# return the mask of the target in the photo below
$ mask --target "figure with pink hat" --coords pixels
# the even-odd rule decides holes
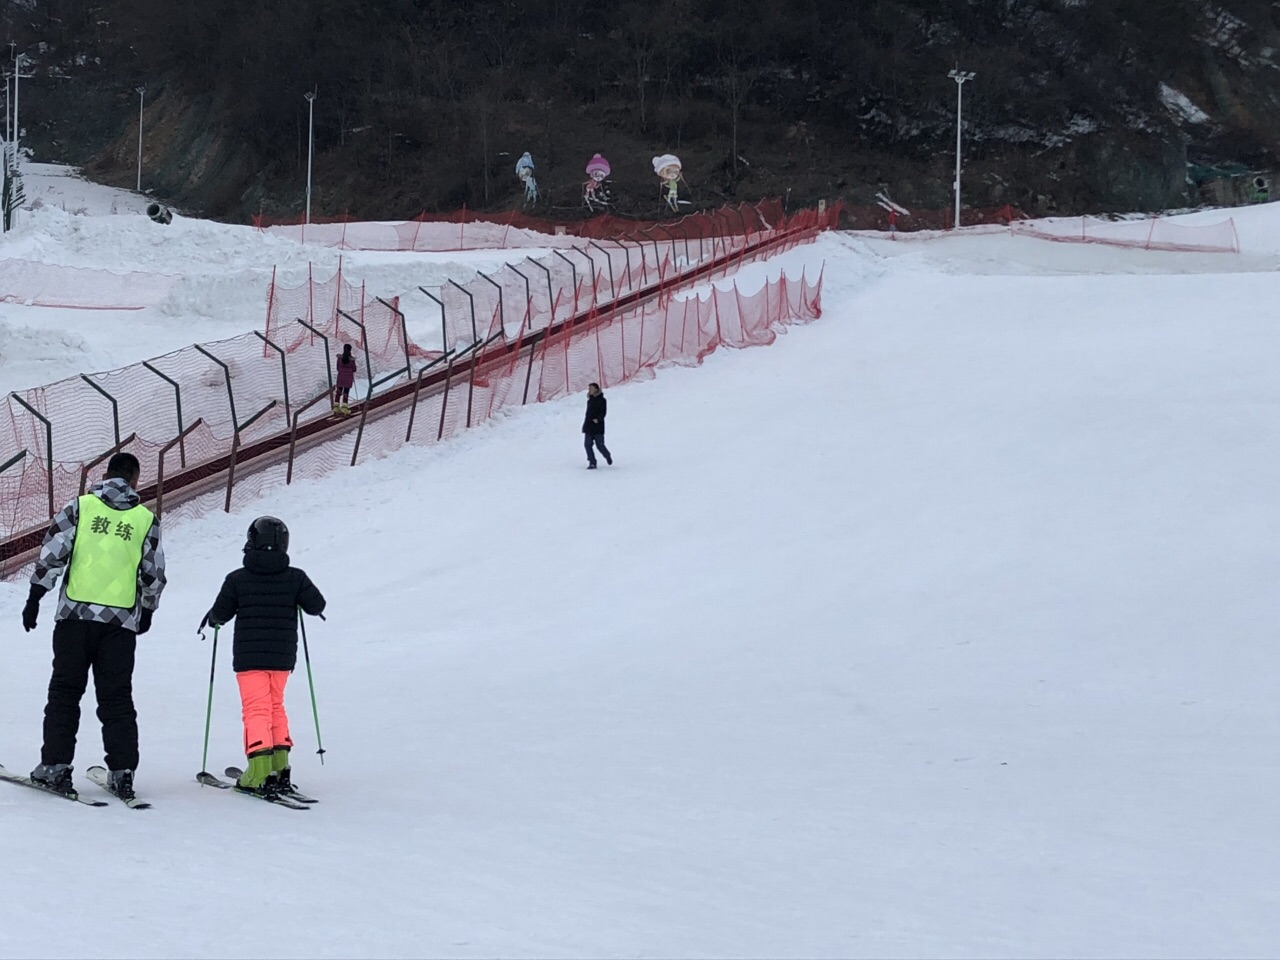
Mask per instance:
[[[655,173],[660,179],[662,196],[669,209],[673,212],[678,212],[680,203],[688,205],[689,201],[679,199],[679,183],[684,181],[682,173],[682,164],[678,156],[671,154],[666,154],[652,158],[652,162]]]
[[[611,203],[612,198],[607,179],[611,172],[611,167],[608,161],[599,153],[595,153],[586,166],[586,171],[588,178],[583,185],[583,200],[589,210],[606,209]]]

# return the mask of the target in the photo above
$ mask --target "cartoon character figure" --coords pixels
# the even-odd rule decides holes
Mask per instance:
[[[678,212],[680,203],[689,203],[679,199],[679,183],[683,181],[681,160],[673,154],[666,154],[656,157],[652,161],[654,170],[661,182],[661,190],[664,201],[672,212]]]
[[[611,172],[609,161],[597,152],[586,165],[586,172],[589,179],[583,183],[583,200],[589,210],[603,209],[609,206],[611,201],[609,186],[606,181]]]
[[[525,191],[525,202],[526,206],[536,204],[539,198],[537,182],[534,176],[535,165],[530,153],[526,151],[516,163],[516,174],[524,185]]]

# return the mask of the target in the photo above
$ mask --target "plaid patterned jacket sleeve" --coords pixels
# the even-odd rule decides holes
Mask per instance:
[[[160,596],[167,582],[165,567],[165,557],[161,541],[160,522],[158,518],[153,522],[144,542],[144,547],[139,570],[140,601],[143,608],[153,610],[158,608]]]
[[[30,582],[51,591],[55,585],[59,575],[64,571],[70,559],[78,521],[78,499],[69,502],[53,519],[46,533]]]

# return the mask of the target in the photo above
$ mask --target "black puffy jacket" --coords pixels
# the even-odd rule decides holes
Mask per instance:
[[[303,571],[290,566],[287,553],[246,550],[243,567],[228,574],[207,618],[210,625],[220,626],[235,618],[233,650],[233,669],[237,672],[256,670],[293,670],[296,664],[298,639],[298,606],[309,615],[319,615],[325,608],[325,599]]]
[[[603,435],[605,431],[605,420],[607,413],[607,401],[603,393],[593,396],[588,395],[586,413],[582,430],[583,434],[598,434]]]

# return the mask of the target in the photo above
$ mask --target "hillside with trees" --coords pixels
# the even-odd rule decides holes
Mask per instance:
[[[1031,213],[1158,209],[1194,203],[1187,171],[1224,165],[1271,170],[1280,148],[1280,12],[1263,0],[1027,0],[981,3],[958,0],[624,0],[604,4],[582,0],[270,0],[96,0],[10,0],[0,19],[7,40],[29,58],[21,94],[25,141],[43,159],[78,163],[109,183],[133,184],[140,86],[146,86],[144,185],[178,206],[229,219],[296,214],[302,207],[307,151],[307,91],[315,90],[315,213],[403,219],[424,210],[513,208],[521,201],[514,160],[530,150],[552,216],[576,215],[585,161],[598,151],[610,158],[622,213],[656,214],[659,194],[649,158],[670,151],[683,157],[691,197],[699,207],[775,194],[797,204],[823,197],[866,203],[882,188],[907,206],[944,207],[950,201],[957,89],[946,73],[955,65],[978,74],[965,88],[966,204],[1013,204]]]

